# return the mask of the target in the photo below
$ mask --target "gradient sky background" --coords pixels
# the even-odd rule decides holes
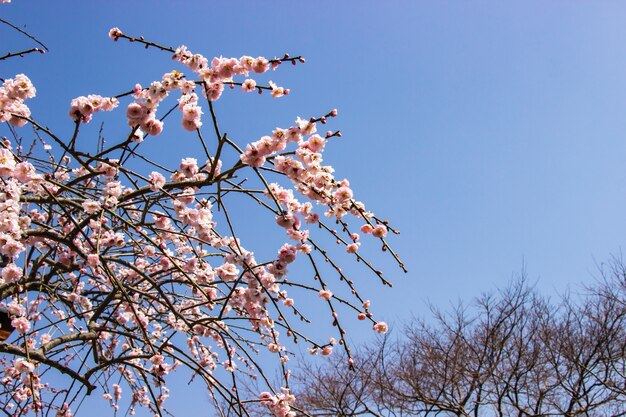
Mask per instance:
[[[621,253],[626,234],[626,116],[626,4],[617,2],[553,2],[283,1],[37,1],[15,0],[0,7],[0,17],[25,26],[47,44],[51,53],[0,64],[0,78],[24,71],[37,86],[38,94],[31,107],[38,118],[55,127],[71,126],[66,115],[71,98],[92,93],[111,95],[128,90],[136,82],[147,84],[177,66],[165,54],[123,42],[113,43],[106,34],[115,25],[125,32],[172,46],[184,45],[206,56],[280,56],[286,52],[307,57],[306,65],[284,66],[269,77],[293,92],[282,100],[232,93],[217,107],[226,131],[254,140],[276,127],[290,125],[297,116],[321,115],[336,106],[341,114],[329,127],[342,130],[344,137],[328,145],[325,159],[337,169],[337,176],[350,178],[357,197],[403,232],[389,241],[409,266],[409,274],[402,274],[375,248],[368,249],[396,285],[390,290],[364,283],[365,292],[369,291],[378,317],[397,325],[413,316],[428,315],[428,302],[444,307],[505,284],[523,268],[542,292],[553,295],[569,286],[574,291],[598,277],[598,265]],[[0,26],[1,53],[33,44]],[[368,340],[372,333],[353,321],[348,327],[354,340]],[[186,151],[185,145],[161,145],[163,155]]]

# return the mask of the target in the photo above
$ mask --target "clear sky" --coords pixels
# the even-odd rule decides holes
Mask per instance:
[[[626,234],[626,25],[626,4],[622,2],[530,1],[525,2],[317,1],[37,1],[17,0],[0,6],[0,17],[25,26],[47,44],[51,53],[0,64],[0,78],[24,71],[39,89],[31,107],[38,118],[57,128],[71,123],[65,118],[71,98],[91,93],[109,95],[128,90],[136,82],[147,84],[177,66],[166,54],[107,39],[108,30],[115,25],[128,33],[173,46],[184,45],[206,56],[282,56],[285,52],[306,57],[307,64],[282,68],[270,77],[293,92],[281,101],[233,94],[218,108],[227,131],[255,140],[277,126],[289,126],[297,116],[315,116],[337,107],[340,115],[331,125],[345,134],[326,149],[326,159],[337,169],[337,176],[350,178],[357,197],[403,232],[390,241],[409,267],[409,274],[401,274],[378,248],[363,248],[372,259],[376,258],[396,286],[390,290],[368,285],[377,315],[392,323],[428,313],[427,301],[442,306],[503,285],[524,266],[531,281],[548,295],[595,279],[599,264],[622,252]],[[30,47],[28,39],[15,37],[0,26],[0,54],[19,46]],[[351,337],[361,341],[370,334],[356,324]]]

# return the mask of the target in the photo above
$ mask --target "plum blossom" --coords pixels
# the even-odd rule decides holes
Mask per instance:
[[[99,111],[111,111],[119,105],[119,101],[114,97],[102,97],[98,95],[91,95],[87,96],[81,96],[72,100],[70,109],[68,113],[72,120],[79,121],[83,123],[88,123],[92,118],[93,114]]]
[[[381,334],[383,334],[387,332],[388,330],[388,324],[383,321],[379,322],[378,322],[373,325],[373,329],[376,333]]]
[[[4,283],[8,283],[17,282],[21,278],[23,274],[22,269],[15,264],[14,263],[10,263],[2,269],[2,278]]]
[[[30,330],[31,326],[31,325],[29,321],[26,317],[16,317],[18,318],[14,318],[11,322],[12,327],[19,333],[22,334],[26,333]]]
[[[114,27],[110,29],[108,34],[111,39],[118,40],[116,39],[123,35],[122,31],[118,28],[116,27]]]
[[[0,89],[0,122],[7,122],[13,126],[18,127],[24,126],[27,122],[26,118],[30,117],[31,113],[29,108],[24,104],[24,100],[31,98],[35,96],[36,90],[28,77],[23,74],[18,74],[13,78],[5,79]]]
[[[353,254],[357,252],[360,245],[360,243],[356,242],[349,244],[346,247],[346,252],[349,253]]]
[[[255,90],[256,88],[256,81],[252,79],[246,79],[242,84],[242,90],[245,92],[251,92]]]
[[[382,238],[386,236],[387,234],[387,228],[383,225],[377,225],[372,231],[372,235],[378,238]]]
[[[89,214],[94,214],[100,211],[101,209],[101,204],[98,202],[93,200],[87,199],[81,205],[86,213]]]
[[[35,368],[34,364],[22,358],[18,358],[15,362],[15,368],[18,372],[23,373],[29,373],[33,372]]]
[[[151,190],[153,191],[157,191],[161,189],[165,185],[166,181],[165,177],[161,174],[159,172],[153,171],[149,176],[149,185]]]
[[[329,290],[323,289],[325,290],[320,290],[318,294],[320,298],[325,299],[323,300],[329,301],[333,295],[333,293]]]

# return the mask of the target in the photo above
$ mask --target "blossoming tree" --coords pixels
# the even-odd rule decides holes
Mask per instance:
[[[70,102],[67,123],[72,126],[71,136],[58,135],[31,114],[27,104],[37,91],[27,76],[21,73],[2,80],[0,91],[0,123],[5,135],[0,143],[0,370],[0,403],[6,415],[73,415],[83,396],[96,393],[113,409],[133,413],[140,407],[160,416],[165,412],[169,375],[176,370],[204,383],[216,405],[242,416],[251,405],[262,405],[280,417],[295,415],[289,381],[287,341],[305,341],[312,353],[330,354],[336,344],[342,345],[351,361],[338,313],[340,305],[381,334],[388,326],[373,319],[368,302],[337,262],[338,249],[365,265],[385,285],[390,285],[381,272],[360,254],[361,235],[391,255],[405,269],[384,238],[395,230],[356,200],[348,180],[335,177],[333,168],[323,164],[322,154],[326,145],[341,135],[338,131],[317,132],[337,111],[295,121],[294,125],[276,129],[250,144],[227,135],[218,126],[215,104],[228,89],[284,96],[290,91],[273,83],[259,85],[253,77],[286,64],[304,63],[304,58],[286,56],[272,59],[249,57],[208,59],[183,47],[174,49],[128,35],[114,27],[108,35],[115,41],[129,41],[170,55],[180,65],[159,80],[114,96],[83,95]],[[242,242],[230,214],[231,196],[244,196],[251,205],[263,208],[285,240],[272,259],[256,259],[252,251],[261,241]],[[164,167],[142,151],[142,143],[166,133],[168,123],[181,123],[204,151]],[[336,334],[322,343],[307,336],[305,324],[291,324],[287,311],[306,321],[289,291],[312,294],[328,307]],[[96,152],[87,150],[95,141],[80,134],[100,112],[120,109],[119,122],[128,126],[125,137],[112,145],[99,140]],[[283,380],[278,386],[266,376],[256,353],[265,350],[276,356]],[[298,258],[307,264],[315,280],[288,279],[288,266]],[[0,61],[45,50],[39,40],[3,20],[41,45],[1,56]],[[258,381],[264,388],[247,397],[242,386],[248,378]],[[329,249],[314,236],[330,236],[338,245]],[[334,294],[336,284],[345,286],[352,299]]]

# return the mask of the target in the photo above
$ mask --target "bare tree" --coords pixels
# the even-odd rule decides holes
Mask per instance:
[[[448,314],[433,308],[433,320],[415,320],[405,327],[403,336],[393,340],[388,337],[379,341],[375,346],[361,350],[355,355],[356,371],[351,373],[346,369],[341,369],[341,360],[335,360],[331,364],[309,370],[301,381],[300,407],[313,415],[429,416],[613,416],[626,415],[626,361],[626,294],[623,267],[614,264],[601,283],[589,288],[580,296],[564,296],[558,303],[541,296],[521,278],[504,290],[477,298],[470,307],[459,306]]]

